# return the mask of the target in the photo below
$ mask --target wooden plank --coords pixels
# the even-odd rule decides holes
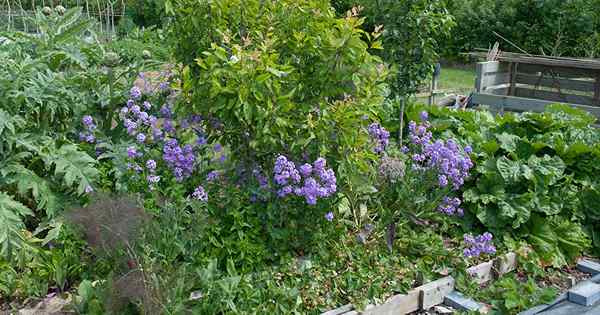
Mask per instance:
[[[551,72],[562,77],[573,78],[594,78],[597,70],[585,69],[572,68],[566,67],[552,67],[544,66],[533,64],[521,64],[519,67],[519,72],[537,75],[539,73],[549,74]]]
[[[493,95],[482,93],[474,93],[471,97],[473,104],[485,104],[496,109],[504,107],[509,110],[516,111],[521,111],[542,112],[548,104],[556,104],[557,102],[535,99],[510,96]],[[587,106],[583,105],[566,104],[574,108],[580,109],[588,112],[600,119],[600,107]]]
[[[596,75],[595,79],[594,92],[594,104],[596,105],[600,105],[600,72],[597,72]]]
[[[344,314],[355,309],[353,304],[347,304],[345,305],[340,307],[333,310],[330,310],[321,314],[322,315],[339,315]]]
[[[433,306],[443,303],[445,296],[454,290],[455,281],[453,277],[449,276],[433,281],[421,286],[411,290],[420,292],[420,301],[419,306],[421,310],[426,310]]]
[[[467,273],[472,276],[477,283],[481,284],[487,282],[491,280],[493,276],[492,273],[493,261],[488,261],[475,266],[471,267],[467,269]]]
[[[506,70],[506,65],[502,65],[500,62],[496,61],[488,61],[484,62],[478,62],[476,66],[481,68],[481,73],[485,74],[486,73],[490,73],[504,71]]]
[[[366,310],[361,314],[365,315],[402,315],[410,313],[418,310],[420,303],[420,292],[412,290],[405,295],[402,294],[396,295],[391,298],[385,303]]]
[[[482,92],[484,88],[484,81],[483,83],[484,77],[484,71],[485,63],[476,63],[476,75],[475,88],[476,92]]]
[[[554,79],[547,75],[541,77],[537,75],[528,74],[522,73],[517,73],[516,83],[520,84],[524,84],[536,86],[542,86],[547,87],[556,88],[558,84],[562,90],[574,90],[579,91],[590,92],[594,90],[594,81],[587,81],[563,78]]]
[[[564,103],[576,104],[587,105],[593,105],[594,101],[592,97],[587,96],[570,94],[564,93],[560,93],[552,91],[538,90],[520,87],[516,87],[514,91],[514,96],[528,98],[532,98]]]
[[[509,80],[510,76],[508,72],[496,72],[498,73],[486,74],[485,74],[482,82],[482,87],[484,90],[487,88],[498,85],[505,84],[509,83]]]
[[[494,260],[493,267],[494,275],[496,278],[512,271],[516,269],[517,262],[517,258],[516,254],[512,252],[505,255],[498,257]]]

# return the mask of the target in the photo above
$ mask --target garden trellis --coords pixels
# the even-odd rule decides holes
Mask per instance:
[[[27,21],[35,16],[35,12],[45,7],[55,8],[60,5],[66,8],[77,7],[81,7],[84,15],[97,21],[96,28],[101,33],[114,33],[116,26],[121,18],[125,15],[126,4],[124,0],[112,0],[114,1],[100,0],[91,1],[85,0],[68,0],[64,1],[42,0],[43,1],[35,0],[30,1],[26,0],[5,0],[0,2],[0,29],[16,29],[27,32],[36,32],[35,25]]]

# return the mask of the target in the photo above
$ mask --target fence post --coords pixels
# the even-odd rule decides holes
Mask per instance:
[[[431,87],[430,95],[428,99],[428,105],[431,105],[430,106],[435,104],[435,99],[437,92],[438,87],[438,83],[441,72],[441,65],[440,63],[436,63],[434,67],[434,71],[432,76]]]

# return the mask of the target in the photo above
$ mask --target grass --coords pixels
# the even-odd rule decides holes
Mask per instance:
[[[475,82],[476,74],[475,75],[474,65],[467,65],[469,66],[456,67],[452,67],[442,68],[438,85],[438,89],[446,91],[451,91],[456,92],[460,94],[467,95],[473,90]]]
[[[468,95],[474,90],[476,76],[474,63],[469,65],[453,66],[442,66],[440,77],[438,83],[438,89],[444,92],[437,96],[437,100],[445,95],[452,94]],[[416,98],[416,102],[427,103],[428,98],[421,95]],[[428,93],[429,86],[427,88],[421,91],[421,93]],[[426,86],[430,85],[430,79],[425,84]]]

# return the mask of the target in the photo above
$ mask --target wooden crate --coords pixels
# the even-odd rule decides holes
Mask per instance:
[[[506,110],[519,112],[524,111],[543,111],[548,104],[563,103],[587,111],[600,119],[600,70],[593,68],[560,66],[553,64],[538,64],[518,62],[494,61],[477,63],[477,77],[475,87],[475,92],[472,97],[473,103],[489,105],[494,110],[501,112]]]

